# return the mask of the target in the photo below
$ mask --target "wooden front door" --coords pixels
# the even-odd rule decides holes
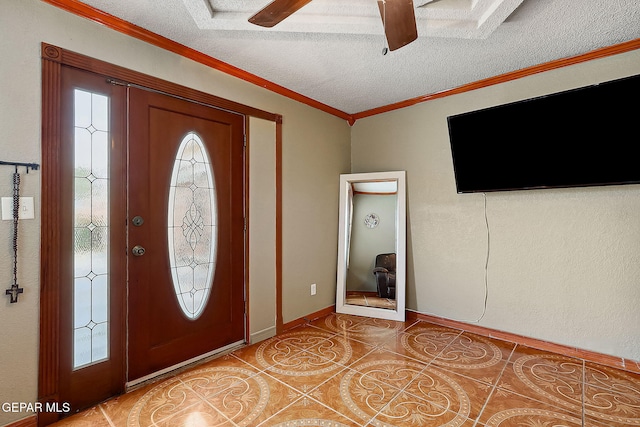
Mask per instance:
[[[244,147],[244,117],[253,116],[280,123],[280,116],[212,96],[43,43],[42,194],[40,328],[38,402],[48,409],[38,414],[38,425],[46,425],[122,392],[126,384],[245,340],[245,243],[246,169]],[[172,95],[144,91],[132,87],[156,88]],[[133,247],[145,247],[144,255]]]
[[[244,277],[245,230],[244,200],[244,121],[243,116],[144,90],[129,88],[128,231],[128,382],[134,381],[188,360],[243,340],[245,328]]]

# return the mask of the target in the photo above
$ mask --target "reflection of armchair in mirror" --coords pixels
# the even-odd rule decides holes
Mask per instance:
[[[396,253],[389,253],[387,254],[380,254],[376,256],[375,267],[373,271],[376,281],[378,297],[383,298],[395,299],[396,277]]]
[[[336,301],[336,312],[395,320],[405,320],[405,252],[406,240],[405,173],[401,171],[341,175],[337,292]]]

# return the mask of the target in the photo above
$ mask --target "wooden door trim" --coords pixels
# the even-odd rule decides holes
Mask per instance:
[[[42,70],[42,110],[41,139],[42,161],[42,195],[40,290],[40,319],[38,397],[39,402],[59,402],[59,342],[60,304],[59,275],[60,254],[57,249],[60,244],[60,234],[57,225],[61,219],[57,204],[60,196],[61,184],[58,170],[61,141],[61,114],[60,110],[61,94],[61,76],[62,66],[69,66],[135,84],[172,95],[276,123],[276,263],[277,326],[282,324],[282,139],[281,132],[282,116],[169,82],[80,54],[43,42],[41,46]],[[39,425],[46,425],[57,420],[58,416],[53,413],[39,413],[38,418]]]
[[[245,115],[276,122],[280,115],[273,113],[200,91],[155,77],[128,69],[97,59],[52,45],[46,43],[42,43],[43,58],[59,62],[61,64],[88,71],[128,83],[133,84],[175,96]]]
[[[38,402],[58,402],[59,354],[59,288],[57,283],[59,276],[60,254],[57,249],[60,244],[60,234],[58,228],[60,217],[57,205],[61,191],[60,179],[57,169],[61,141],[60,134],[61,113],[60,109],[61,89],[61,63],[56,60],[57,50],[47,48],[48,54],[43,48],[43,59],[52,58],[42,61],[42,145],[41,244],[40,299],[40,343],[38,386]],[[38,417],[41,426],[57,420],[57,415],[48,413],[40,413]]]
[[[276,232],[275,236],[276,240],[275,265],[276,275],[275,279],[276,285],[276,333],[281,333],[283,330],[283,294],[282,290],[283,276],[283,256],[282,252],[283,242],[282,199],[283,178],[282,147],[282,117],[275,121],[276,129],[276,141],[275,145],[276,159],[275,173],[276,193],[276,213],[275,224]]]
[[[250,230],[248,226],[249,218],[249,197],[248,197],[250,189],[249,182],[250,158],[248,154],[250,143],[250,120],[245,120],[245,140],[243,150],[244,159],[243,160],[244,194],[247,195],[245,202],[245,243],[244,254],[245,264],[244,268],[245,288],[245,316],[244,334],[246,343],[251,343],[250,336],[249,318],[250,302],[250,291],[251,281],[249,265],[250,234]]]

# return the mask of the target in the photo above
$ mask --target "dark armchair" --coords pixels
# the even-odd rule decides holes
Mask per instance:
[[[376,256],[375,265],[373,272],[376,279],[378,294],[379,297],[384,298],[388,298],[395,299],[396,281],[396,253],[388,253],[386,254],[380,254]]]

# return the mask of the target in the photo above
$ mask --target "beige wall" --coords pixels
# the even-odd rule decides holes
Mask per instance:
[[[250,155],[249,164],[249,186],[250,190],[249,209],[249,232],[250,236],[249,255],[249,277],[250,299],[249,313],[250,323],[250,342],[256,342],[275,335],[276,279],[275,251],[276,241],[275,225],[276,218],[275,159],[275,123],[255,118],[251,118],[249,122],[250,133],[249,148]]]
[[[40,42],[45,42],[278,114],[283,115],[283,227],[283,266],[284,322],[290,321],[333,304],[335,296],[335,278],[339,173],[350,172],[350,130],[345,121],[108,29],[35,0],[1,0],[0,6],[0,160],[40,162],[41,83],[40,78]],[[23,175],[22,195],[35,197],[36,220],[22,222],[20,233],[20,284],[26,289],[18,304],[9,304],[7,298],[0,298],[0,364],[2,371],[0,382],[0,402],[34,402],[37,397],[39,290],[40,172]],[[251,119],[250,129],[250,293],[251,339],[258,340],[274,334],[275,322],[275,227],[275,124]],[[0,221],[0,271],[0,292],[10,285],[12,275],[11,256],[11,221]],[[12,168],[2,167],[0,171],[0,196],[9,196]],[[0,425],[25,417],[26,413],[5,413],[0,410]],[[318,294],[312,297],[309,293],[309,283],[318,283]]]
[[[542,190],[488,193],[486,213],[490,232],[490,258],[488,268],[488,301],[486,314],[479,324],[487,327],[630,359],[640,360],[640,285],[640,185],[595,188]],[[408,194],[408,272],[407,307],[418,312],[465,321],[476,321],[483,312],[487,239],[483,194],[456,194],[446,116],[640,73],[640,51],[609,57],[442,99],[357,121],[352,130],[352,167],[354,173],[387,170],[406,170]]]
[[[335,304],[339,199],[339,174],[349,173],[350,141],[349,125],[343,122],[345,128],[331,124],[340,119],[320,114],[309,108],[299,108],[295,117],[285,117],[283,136],[285,140],[283,157],[285,173],[283,177],[283,203],[285,207],[283,214],[283,272],[285,276],[283,286],[283,319],[285,323],[297,319]],[[317,284],[317,294],[310,297],[310,286],[313,282]]]

